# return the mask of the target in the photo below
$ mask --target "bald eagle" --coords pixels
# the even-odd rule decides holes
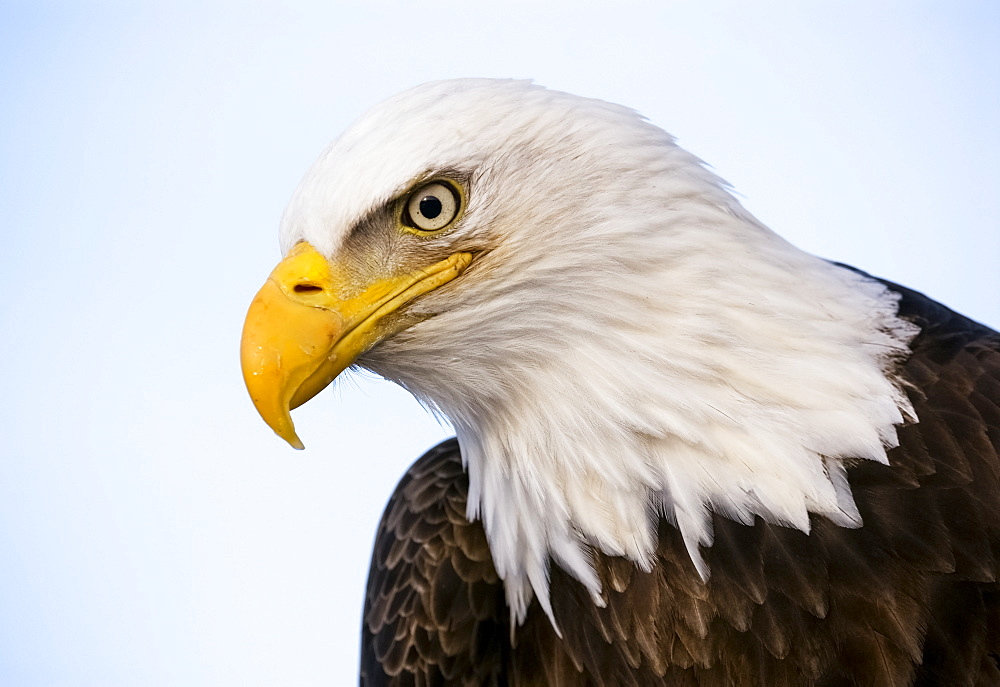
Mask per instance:
[[[240,352],[246,384],[260,414],[279,436],[301,449],[289,414],[354,364],[396,382],[453,424],[458,437],[433,448],[410,468],[391,497],[376,535],[362,624],[362,685],[1000,685],[1000,457],[1000,335],[909,289],[804,253],[771,232],[741,206],[720,179],[661,130],[626,108],[511,80],[457,80],[422,85],[374,107],[328,148],[303,179],[282,220],[283,259],[252,301]]]

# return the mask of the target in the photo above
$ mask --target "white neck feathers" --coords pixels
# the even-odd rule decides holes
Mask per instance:
[[[916,329],[896,316],[896,299],[879,283],[801,252],[765,228],[744,210],[718,179],[662,132],[626,109],[511,82],[477,82],[429,86],[383,105],[320,159],[286,217],[286,245],[303,237],[333,253],[366,206],[351,204],[361,184],[382,183],[375,200],[389,198],[412,179],[444,168],[466,174],[469,200],[463,223],[446,240],[480,254],[465,275],[412,305],[433,315],[370,350],[359,362],[402,385],[454,423],[469,471],[469,517],[482,519],[514,618],[522,621],[533,592],[547,612],[549,557],[598,595],[601,590],[591,562],[591,549],[628,558],[644,569],[653,565],[658,517],[665,516],[679,528],[695,566],[708,576],[698,547],[712,544],[711,512],[750,524],[755,516],[808,532],[810,512],[847,526],[861,525],[844,470],[854,460],[886,461],[885,449],[896,443],[895,426],[912,417],[912,410],[893,373]],[[338,237],[320,235],[331,224],[346,227]],[[362,165],[367,178],[350,176]]]

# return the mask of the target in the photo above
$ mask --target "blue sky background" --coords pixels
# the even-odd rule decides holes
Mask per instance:
[[[8,2],[0,3],[0,352],[0,685],[350,685],[356,680],[359,618],[371,540],[383,504],[409,462],[447,433],[397,388],[364,376],[339,384],[295,414],[306,452],[292,452],[259,421],[245,393],[238,369],[238,340],[245,308],[277,259],[277,221],[296,183],[323,146],[379,99],[426,80],[461,76],[530,77],[547,86],[630,105],[673,134],[732,183],[758,218],[802,248],[914,287],[983,322],[1000,326],[1000,5],[993,2],[789,2],[480,3]]]

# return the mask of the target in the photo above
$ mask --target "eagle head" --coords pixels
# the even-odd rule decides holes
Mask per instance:
[[[722,181],[664,132],[627,108],[514,81],[472,79],[425,84],[388,100],[366,113],[324,152],[302,180],[281,222],[284,257],[251,304],[243,334],[242,361],[247,388],[265,421],[294,447],[301,448],[289,414],[354,364],[402,385],[455,426],[469,475],[468,516],[481,519],[514,616],[521,619],[533,592],[547,609],[549,558],[587,585],[599,603],[601,589],[590,562],[594,549],[650,567],[660,516],[679,527],[695,566],[708,575],[698,548],[712,544],[711,512],[749,523],[757,516],[807,531],[812,512],[849,527],[861,524],[844,472],[851,460],[885,460],[896,429],[913,412],[893,372],[915,329],[897,317],[894,297],[877,281],[804,253],[771,232],[744,209]]]

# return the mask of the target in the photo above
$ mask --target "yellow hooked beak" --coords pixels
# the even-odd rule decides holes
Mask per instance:
[[[353,295],[343,296],[350,291],[344,277],[308,243],[302,242],[295,246],[273,271],[250,305],[244,326],[241,344],[241,362],[245,383],[255,406],[265,422],[294,448],[305,448],[295,433],[290,411],[314,397],[365,351],[390,332],[378,326],[383,318],[417,297],[451,281],[465,270],[472,258],[471,253],[457,253],[429,267],[409,273],[376,281]]]

